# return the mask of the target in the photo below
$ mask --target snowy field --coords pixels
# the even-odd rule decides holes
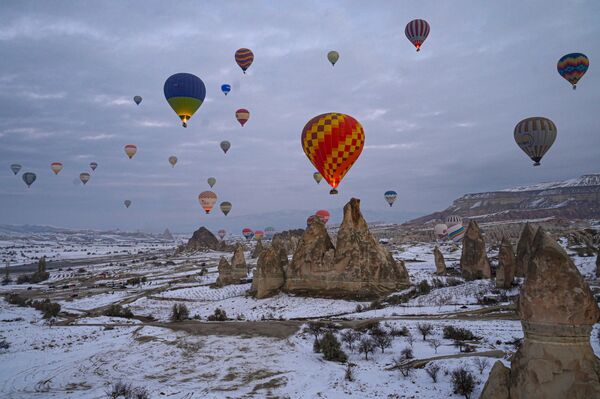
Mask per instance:
[[[0,343],[5,339],[9,348],[0,349],[0,398],[106,398],[112,383],[122,381],[147,389],[151,398],[389,398],[460,398],[451,391],[450,372],[463,365],[473,372],[477,382],[472,398],[478,397],[494,361],[507,359],[515,350],[515,342],[523,336],[520,323],[510,309],[512,297],[518,295],[518,285],[510,290],[497,290],[493,282],[484,280],[465,282],[461,277],[436,277],[432,243],[413,243],[392,249],[395,258],[404,260],[413,285],[427,281],[432,290],[398,302],[391,299],[412,292],[414,288],[396,293],[378,303],[300,297],[282,293],[273,297],[257,300],[247,295],[250,283],[214,288],[220,256],[232,256],[219,252],[201,252],[177,256],[164,252],[150,259],[145,255],[134,256],[119,262],[82,262],[83,271],[51,269],[49,280],[39,284],[11,284],[0,287],[0,295],[18,293],[25,298],[48,299],[61,305],[62,313],[51,321],[42,318],[42,313],[30,307],[18,307],[0,298]],[[345,379],[346,365],[324,360],[322,355],[313,351],[314,337],[303,329],[313,319],[329,320],[338,324],[337,339],[353,329],[363,337],[369,336],[363,325],[376,319],[385,331],[408,329],[409,336],[396,336],[384,352],[377,348],[366,357],[343,343],[354,377],[352,382]],[[441,367],[435,384],[424,368],[413,368],[405,377],[394,365],[408,347],[415,358]],[[462,353],[452,340],[443,337],[443,329],[449,325],[470,330],[478,338],[471,343],[475,353]],[[591,285],[596,286],[595,258],[569,253],[581,272]],[[174,304],[186,304],[191,320],[181,323],[169,322]],[[106,316],[104,311],[115,303],[133,311],[134,318]],[[461,254],[450,246],[441,246],[448,268],[456,265]],[[207,318],[218,309],[224,310],[231,321],[208,323]],[[424,341],[418,330],[419,323],[430,323],[434,331]],[[503,301],[490,305],[481,303],[482,297],[503,295]],[[127,250],[133,255],[150,247],[131,243]],[[600,352],[597,334],[600,327],[596,326],[592,338],[593,350]],[[256,263],[247,247],[246,259],[251,268]],[[490,251],[488,255],[493,259],[498,253]]]

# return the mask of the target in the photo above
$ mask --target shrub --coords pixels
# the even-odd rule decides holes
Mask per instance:
[[[414,358],[413,352],[411,347],[406,346],[401,352],[401,358],[404,360],[409,360]]]
[[[418,284],[417,289],[420,295],[425,295],[431,292],[431,287],[429,284],[427,280],[423,280]]]
[[[132,390],[131,384],[124,383],[119,380],[111,385],[110,389],[106,393],[107,397],[114,399],[121,397],[126,398],[130,397]]]
[[[426,373],[430,376],[433,382],[436,383],[437,381],[437,376],[440,369],[440,366],[436,364],[432,363],[425,369]]]
[[[447,326],[443,328],[443,334],[444,338],[456,340],[458,341],[473,340],[478,339],[470,330],[463,328],[451,326]]]
[[[19,275],[17,279],[17,284],[22,284],[29,283],[30,281],[30,276],[26,275]]]
[[[401,328],[397,328],[392,326],[390,329],[390,335],[394,336],[392,337],[406,336],[410,335],[410,332],[406,326],[402,326]]]
[[[451,379],[453,384],[454,393],[463,395],[467,399],[469,399],[472,392],[473,392],[475,385],[475,379],[470,371],[461,366],[452,371],[451,375]]]
[[[120,317],[127,318],[129,319],[134,317],[134,315],[130,309],[122,306],[118,304],[112,304],[105,310],[103,314],[106,316],[113,317]]]
[[[359,342],[358,347],[359,353],[364,353],[365,355],[365,360],[368,360],[368,355],[369,353],[373,353],[375,348],[375,344],[372,338],[368,337],[363,337]]]
[[[451,287],[453,286],[457,286],[463,284],[463,281],[457,278],[453,277],[448,277],[446,280],[446,284]]]
[[[321,340],[320,345],[321,352],[323,353],[325,359],[331,361],[337,361],[342,363],[347,361],[347,355],[343,351],[339,342],[336,337],[331,331],[326,332]]]
[[[443,280],[437,277],[434,277],[432,280],[432,286],[435,288],[441,288],[445,287],[445,284]]]
[[[370,303],[369,308],[371,310],[375,310],[384,308],[384,305],[379,300],[375,300]]]
[[[49,273],[45,271],[39,271],[34,273],[33,273],[29,279],[30,284],[31,283],[37,283],[48,280],[49,277]]]
[[[2,338],[1,340],[0,338],[0,349],[5,350],[9,349],[10,345],[6,340],[7,339]]]
[[[2,285],[7,285],[11,283],[12,283],[12,279],[8,276],[10,275],[4,275],[6,276],[2,279],[1,284]]]
[[[15,293],[12,293],[8,295],[6,299],[9,304],[17,305],[22,307],[26,306],[26,299]]]
[[[216,308],[213,315],[208,316],[208,321],[227,321],[228,319],[225,310],[224,310],[220,308]]]
[[[182,303],[177,303],[173,305],[171,314],[170,319],[171,321],[176,322],[185,320],[189,318],[189,311],[186,305]],[[215,312],[216,314],[216,309]]]
[[[317,340],[318,341],[320,336],[323,332],[324,331],[323,324],[319,322],[309,322],[307,326],[302,330],[306,333],[309,333],[314,336],[315,340]]]
[[[52,302],[48,299],[41,301],[35,301],[31,302],[31,306],[38,310],[42,312],[45,319],[50,319],[48,318],[56,317],[59,313],[61,308],[60,304]]]
[[[357,313],[361,313],[363,310],[363,306],[360,304],[359,303],[356,307],[355,312]]]
[[[353,367],[356,366],[352,363],[348,363],[345,372],[345,380],[352,382],[355,380],[354,376]]]
[[[424,342],[429,334],[430,335],[433,331],[433,325],[429,323],[419,323],[418,322],[417,327],[423,338]]]

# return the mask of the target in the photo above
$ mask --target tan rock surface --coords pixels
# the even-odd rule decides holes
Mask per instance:
[[[516,267],[515,257],[511,243],[505,238],[503,238],[500,247],[498,258],[498,267],[496,273],[496,286],[499,288],[510,289],[514,279],[514,275]]]
[[[535,231],[531,225],[528,222],[524,227],[522,231],[517,245],[516,258],[516,265],[515,276],[520,277],[524,277],[531,255],[533,240],[535,235]]]
[[[218,267],[219,275],[217,279],[217,285],[222,286],[233,284],[239,284],[241,280],[247,278],[247,268],[244,255],[244,247],[239,243],[235,250],[235,251],[230,264],[223,256],[221,259]]]
[[[443,255],[439,249],[438,246],[435,246],[434,251],[434,257],[436,269],[435,275],[445,275],[446,273],[446,268],[445,261]]]
[[[480,399],[510,399],[509,392],[510,370],[501,361],[496,361],[491,370],[487,381],[482,391]]]
[[[476,221],[470,221],[464,236],[460,264],[462,275],[465,279],[469,280],[487,278],[491,278],[491,272],[490,263],[487,256],[484,240],[478,225]]]
[[[283,286],[285,282],[285,277],[284,268],[287,263],[287,255],[284,261],[281,255],[283,250],[279,247],[275,247],[271,246],[261,252],[257,262],[257,267],[253,277],[251,293],[258,299],[276,295]]]

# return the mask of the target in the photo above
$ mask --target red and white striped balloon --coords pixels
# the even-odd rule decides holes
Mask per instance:
[[[416,51],[420,51],[421,46],[428,36],[430,31],[430,27],[428,23],[424,20],[420,19],[416,19],[411,21],[406,25],[405,32],[406,36],[416,48]]]

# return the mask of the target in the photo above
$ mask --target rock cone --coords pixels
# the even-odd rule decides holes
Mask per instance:
[[[243,246],[239,243],[235,250],[235,251],[230,264],[223,256],[221,259],[218,267],[219,275],[217,282],[218,287],[233,284],[238,284],[243,280],[247,278],[247,272]]]
[[[435,246],[434,251],[434,257],[436,269],[435,275],[446,275],[446,268],[445,261],[443,255],[439,249],[438,246]]]
[[[264,248],[262,242],[262,240],[258,240],[252,253],[251,256],[252,259],[255,259],[259,257]]]
[[[211,250],[226,251],[232,250],[232,248],[224,243],[219,241],[208,229],[203,226],[196,230],[193,234],[186,245],[179,246],[177,250],[178,253],[185,252],[190,252]]]
[[[500,247],[498,258],[498,267],[496,273],[496,286],[499,288],[510,289],[514,279],[515,268],[516,269],[515,257],[511,243],[505,238],[503,238]]]
[[[532,246],[535,234],[534,230],[528,222],[524,227],[521,233],[517,246],[516,259],[515,258],[516,264],[515,276],[520,277],[525,277],[525,272],[531,256]]]
[[[285,274],[284,270],[287,265],[287,255],[285,255],[285,259],[281,256],[284,250],[280,247],[272,246],[262,251],[258,259],[257,266],[253,279],[251,292],[257,299],[268,297],[277,294],[283,286],[285,282]]]
[[[463,277],[468,280],[487,278],[491,278],[491,270],[489,261],[487,257],[484,240],[478,225],[476,221],[470,221],[464,236],[463,242],[462,253],[460,261],[460,265]]]

